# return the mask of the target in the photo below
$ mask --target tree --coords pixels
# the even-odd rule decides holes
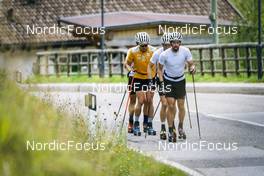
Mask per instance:
[[[243,19],[237,19],[236,23],[239,27],[238,34],[233,36],[230,39],[234,42],[257,42],[258,40],[258,0],[246,0],[248,1],[242,0],[230,0],[230,1],[241,13],[243,17]],[[264,33],[264,15],[262,12],[262,36],[263,36]],[[262,1],[262,11],[263,13],[264,11],[264,6]],[[263,41],[263,37],[262,38],[262,42]]]

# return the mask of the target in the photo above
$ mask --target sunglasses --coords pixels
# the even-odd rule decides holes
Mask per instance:
[[[147,47],[149,45],[145,44],[144,45],[140,45],[140,47]]]

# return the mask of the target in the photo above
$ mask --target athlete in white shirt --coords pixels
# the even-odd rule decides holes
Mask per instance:
[[[159,66],[158,71],[160,80],[164,91],[168,106],[167,114],[167,118],[169,127],[169,131],[168,138],[169,142],[176,142],[177,137],[175,128],[174,124],[174,120],[176,113],[176,101],[179,112],[179,124],[178,126],[179,138],[187,139],[185,133],[183,129],[183,125],[185,114],[185,108],[184,103],[186,92],[186,85],[184,72],[186,61],[188,64],[189,70],[191,74],[195,74],[195,66],[192,60],[192,55],[189,49],[181,45],[182,37],[181,33],[173,32],[170,36],[170,43],[172,47],[161,53],[159,60]]]
[[[161,38],[162,47],[157,50],[153,53],[152,57],[148,66],[148,71],[149,79],[151,79],[151,73],[152,67],[156,66],[156,71],[158,67],[159,58],[161,53],[170,47],[169,34],[170,33],[164,33],[162,37]],[[162,140],[166,140],[166,128],[165,124],[166,118],[166,113],[167,105],[165,96],[164,92],[160,90],[160,82],[157,76],[156,79],[156,85],[157,85],[160,98],[161,105],[160,116],[161,125],[160,138]]]

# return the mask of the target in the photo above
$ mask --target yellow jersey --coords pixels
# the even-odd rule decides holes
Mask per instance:
[[[129,49],[127,53],[126,61],[129,63],[133,63],[133,67],[135,72],[134,77],[134,78],[141,79],[149,79],[147,71],[148,65],[153,54],[156,49],[156,48],[150,45],[148,45],[148,48],[146,52],[141,52],[139,46],[134,47]],[[156,73],[156,69],[154,65],[152,68],[152,78],[154,77]]]

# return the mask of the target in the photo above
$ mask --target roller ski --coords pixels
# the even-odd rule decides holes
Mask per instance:
[[[177,139],[177,135],[174,129],[173,132],[169,132],[168,135],[168,140],[169,142],[176,143]]]
[[[186,139],[186,135],[183,129],[181,128],[179,128],[178,131],[179,134],[178,138],[181,139],[185,140]]]
[[[134,136],[141,136],[140,127],[139,122],[135,122],[134,125],[133,132]]]

